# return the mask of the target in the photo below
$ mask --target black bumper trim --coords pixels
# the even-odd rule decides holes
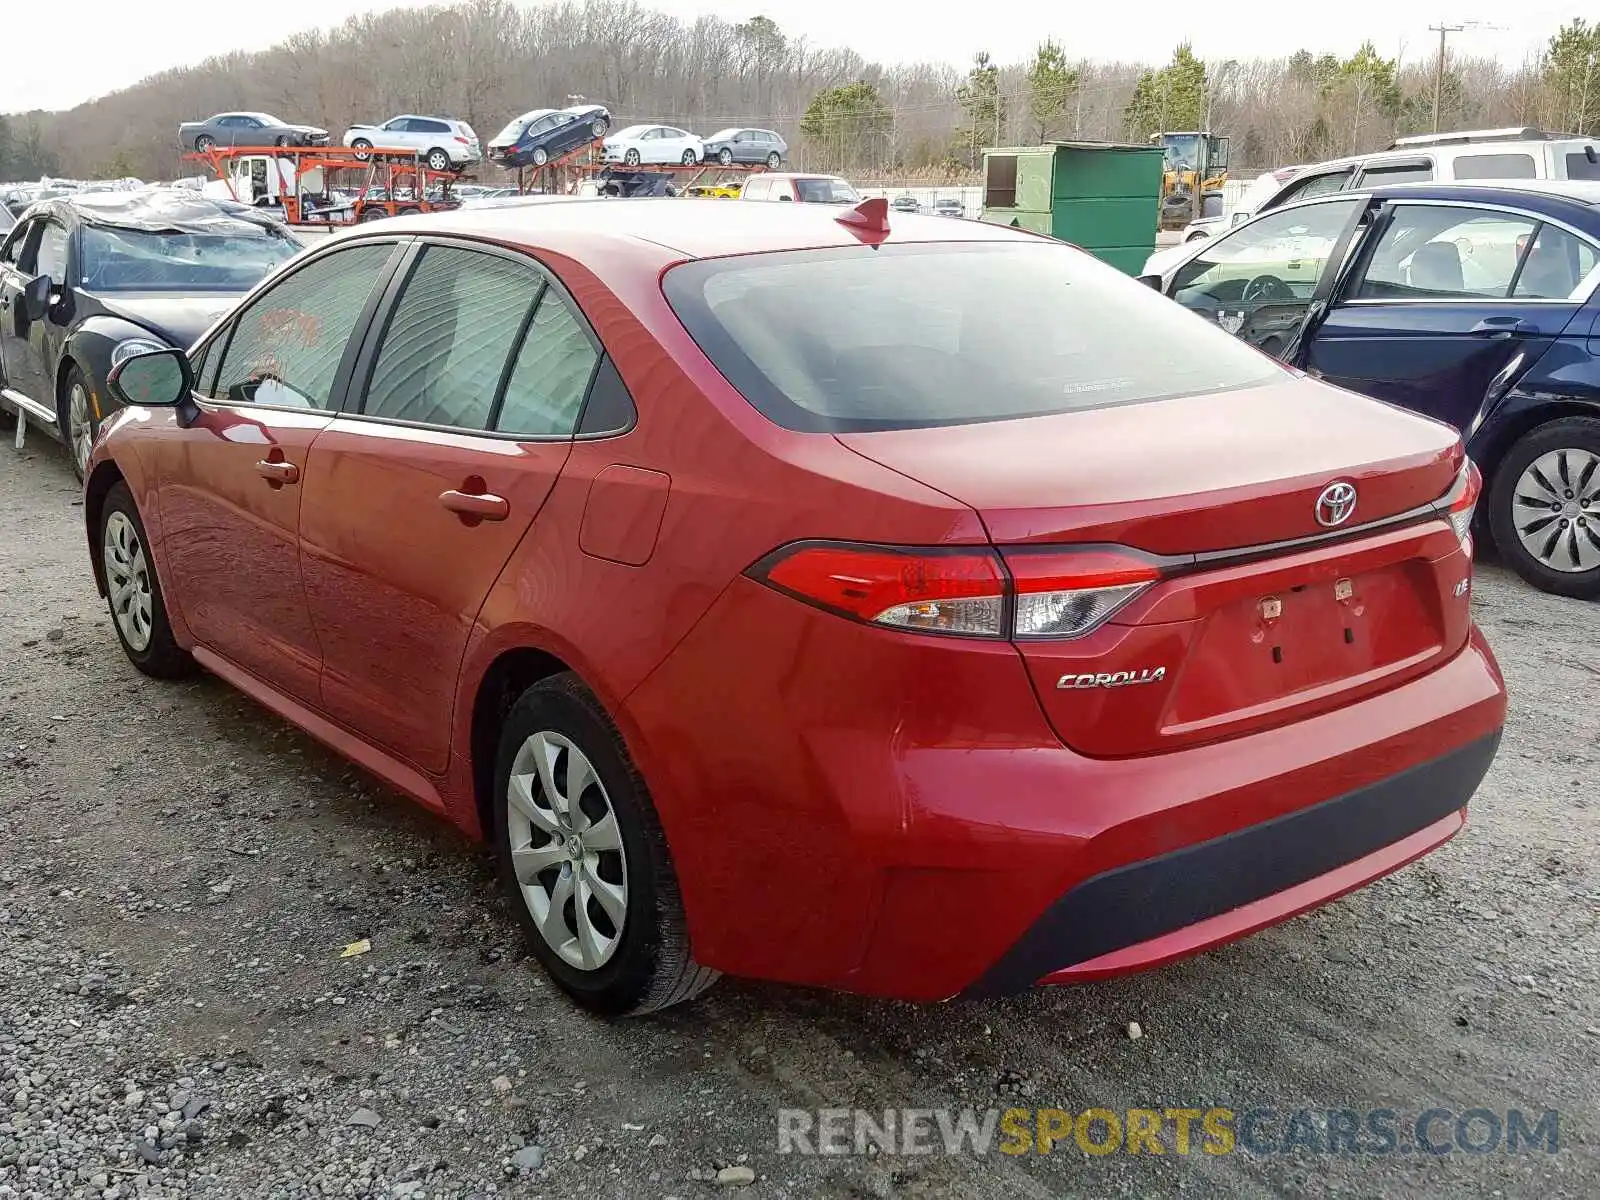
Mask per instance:
[[[996,996],[1027,990],[1048,974],[1195,924],[1297,885],[1382,849],[1465,807],[1493,761],[1502,735],[1498,732],[1361,789],[1205,842],[1095,875],[1064,893],[988,972],[965,992],[970,997]]]

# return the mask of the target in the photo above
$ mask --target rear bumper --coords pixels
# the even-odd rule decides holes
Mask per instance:
[[[1064,746],[1045,719],[1021,658],[1010,645],[916,637],[846,622],[745,579],[732,584],[673,653],[620,707],[617,720],[649,786],[671,848],[697,960],[729,973],[925,1002],[1137,970],[1235,938],[1331,899],[1448,840],[1491,758],[1506,712],[1505,688],[1491,652],[1476,629],[1460,652],[1433,670],[1379,693],[1288,724],[1204,744],[1123,759],[1089,758]]]
[[[1465,807],[1493,761],[1501,737],[1498,730],[1441,757],[1340,796],[1184,849],[1101,873],[1067,890],[968,992],[972,995],[998,995],[1024,990],[1038,983],[1064,983],[1148,968],[1242,936],[1336,898],[1411,861],[1448,840],[1465,823]]]

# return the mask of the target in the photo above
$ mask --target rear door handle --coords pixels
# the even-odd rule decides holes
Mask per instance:
[[[1484,318],[1471,328],[1470,332],[1477,335],[1499,339],[1508,338],[1514,335],[1525,335],[1537,332],[1538,327],[1517,317],[1504,316]]]
[[[298,467],[293,463],[281,460],[260,460],[255,463],[256,472],[268,480],[280,484],[287,484],[297,482],[299,474]]]
[[[505,498],[488,493],[465,492],[452,489],[440,494],[440,502],[447,508],[465,518],[470,517],[482,520],[501,521],[507,519],[510,509],[509,503]]]

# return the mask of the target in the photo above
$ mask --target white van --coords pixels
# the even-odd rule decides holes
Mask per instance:
[[[1302,167],[1285,168],[1258,178],[1227,218],[1207,218],[1185,227],[1183,241],[1219,234],[1254,215],[1286,203],[1346,189],[1409,182],[1448,182],[1511,179],[1600,180],[1600,140],[1583,136],[1551,133],[1531,127],[1418,135],[1396,139],[1387,149]],[[1265,181],[1276,178],[1276,189]]]

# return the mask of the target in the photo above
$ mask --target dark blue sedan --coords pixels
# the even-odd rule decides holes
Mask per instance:
[[[1271,211],[1144,277],[1175,300],[1306,373],[1449,423],[1460,429],[1487,485],[1479,516],[1505,562],[1543,590],[1587,599],[1600,594],[1600,183],[1519,181],[1478,184],[1413,184],[1339,193]]]
[[[536,109],[517,117],[489,142],[486,153],[491,161],[504,168],[541,167],[605,136],[611,124],[610,113],[604,106],[585,105],[562,109]]]

